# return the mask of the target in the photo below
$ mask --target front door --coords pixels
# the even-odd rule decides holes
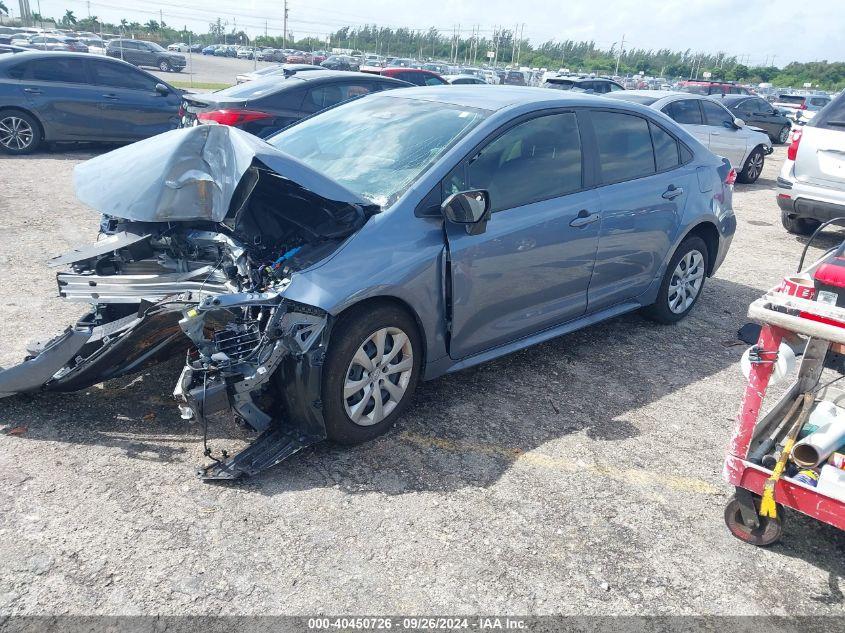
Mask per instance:
[[[556,112],[520,121],[507,129],[455,169],[444,181],[444,195],[471,188],[488,190],[493,211],[484,233],[471,235],[464,226],[446,223],[450,256],[452,306],[450,355],[455,359],[465,358],[581,316],[586,310],[587,289],[592,271],[599,229],[598,194],[583,187],[581,139],[575,112]]]
[[[742,170],[748,144],[747,131],[743,128],[736,128],[733,124],[734,116],[725,108],[718,103],[702,100],[701,104],[704,115],[705,125],[710,129],[710,140],[709,149],[716,154],[728,158],[737,171]]]
[[[702,112],[697,99],[680,99],[672,102],[663,107],[662,111],[682,126],[707,148],[710,144],[710,129],[705,125]]]

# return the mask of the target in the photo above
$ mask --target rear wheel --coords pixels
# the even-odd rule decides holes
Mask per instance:
[[[374,307],[370,304],[355,308],[342,316],[333,333],[323,370],[322,400],[327,436],[330,440],[344,444],[358,444],[372,439],[385,432],[407,407],[418,382],[422,352],[421,341],[415,321],[400,307],[384,303]]]
[[[784,144],[787,142],[791,128],[789,125],[784,125],[781,129],[776,140],[780,144]]]
[[[170,64],[167,60],[161,60],[158,65],[158,68],[163,72],[171,72],[172,68]]]
[[[14,110],[0,111],[0,148],[7,153],[16,154],[26,154],[35,151],[41,142],[41,131],[40,126],[34,117],[26,113]]]
[[[738,180],[745,184],[751,184],[757,181],[763,169],[764,163],[764,154],[761,148],[757,147],[751,153],[747,159],[745,164],[742,170],[738,176]]]
[[[766,517],[756,516],[759,524],[756,528],[744,522],[739,502],[734,498],[727,504],[724,514],[725,523],[733,536],[747,543],[758,546],[767,546],[775,543],[780,539],[783,531],[782,521],[783,509],[781,505],[777,503],[777,518],[773,519]],[[755,497],[755,510],[759,510],[759,497]]]
[[[708,264],[708,250],[704,241],[699,236],[690,236],[681,243],[670,261],[658,292],[656,302],[645,309],[644,314],[651,319],[664,324],[674,323],[682,319],[691,311],[698,299],[704,286]]]
[[[798,235],[807,236],[811,235],[819,226],[820,222],[814,219],[804,218],[790,217],[786,211],[781,211],[781,216],[782,224],[786,230],[790,233]]]

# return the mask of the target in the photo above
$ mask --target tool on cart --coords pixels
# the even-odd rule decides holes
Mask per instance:
[[[809,416],[814,400],[814,395],[806,392],[803,396],[801,411],[795,423],[787,435],[781,454],[769,478],[765,483],[759,512],[761,516],[777,519],[777,512],[774,497],[774,488],[781,476],[791,455],[795,442],[800,431]]]

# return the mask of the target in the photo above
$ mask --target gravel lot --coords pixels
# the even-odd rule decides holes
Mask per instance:
[[[749,303],[795,266],[803,243],[781,229],[773,185],[785,149],[778,148],[757,185],[736,187],[735,205],[740,224],[730,255],[689,319],[674,327],[658,326],[633,314],[421,386],[409,412],[389,434],[357,449],[317,445],[254,479],[234,485],[208,485],[193,478],[193,469],[202,459],[199,429],[182,421],[169,397],[181,362],[75,394],[12,398],[0,401],[0,614],[370,613],[659,614],[842,614],[845,538],[836,530],[796,514],[788,514],[783,542],[767,550],[739,543],[725,529],[721,513],[732,492],[720,478],[723,457],[744,384],[737,363],[744,346],[733,344]],[[83,311],[56,298],[54,275],[44,260],[94,237],[98,218],[73,199],[71,168],[92,154],[86,150],[1,160],[0,214],[5,229],[0,259],[0,365],[19,360],[29,337],[61,329]],[[211,428],[211,445],[219,450],[243,438],[233,427],[222,423]],[[828,248],[843,237],[830,231],[818,246]]]
[[[250,72],[255,69],[274,64],[252,60],[211,56],[207,55],[183,53],[189,63],[183,71],[176,73],[162,72],[152,68],[144,68],[153,74],[169,82],[177,81],[182,85],[192,81],[196,83],[211,83],[234,84],[236,75],[241,73]]]

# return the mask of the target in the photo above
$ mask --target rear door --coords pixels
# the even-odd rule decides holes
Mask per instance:
[[[642,116],[615,111],[592,111],[591,118],[598,151],[596,157],[602,185],[598,190],[601,207],[600,232],[595,264],[588,294],[588,312],[592,313],[635,298],[644,293],[656,279],[677,232],[688,194],[696,184],[693,170],[681,165],[681,148],[677,139],[667,130]]]
[[[178,127],[179,123],[178,113],[181,97],[173,92],[163,95],[156,91],[157,79],[145,73],[120,63],[106,60],[88,59],[88,65],[92,84],[98,87],[101,100],[101,130],[103,135],[114,140],[132,140],[146,138]]]
[[[51,140],[96,140],[104,138],[100,123],[100,89],[89,84],[83,57],[57,57],[34,59],[28,62],[24,74],[24,92],[31,108],[47,121],[51,131]]]
[[[599,227],[597,192],[585,186],[578,118],[574,112],[559,111],[514,121],[456,167],[443,183],[443,196],[471,189],[487,189],[492,205],[491,217],[482,234],[469,234],[464,226],[446,223],[451,266],[452,311],[450,355],[457,360],[499,346],[585,314],[587,290],[593,266]]]
[[[797,180],[840,189],[845,188],[845,93],[843,93],[815,117],[809,124],[804,126],[794,167],[795,176]]]
[[[709,128],[710,140],[709,147],[712,152],[729,159],[733,166],[738,169],[742,169],[748,147],[747,131],[742,128],[738,129],[733,125],[734,116],[725,108],[716,102],[702,99],[700,103],[704,116],[705,125]]]

